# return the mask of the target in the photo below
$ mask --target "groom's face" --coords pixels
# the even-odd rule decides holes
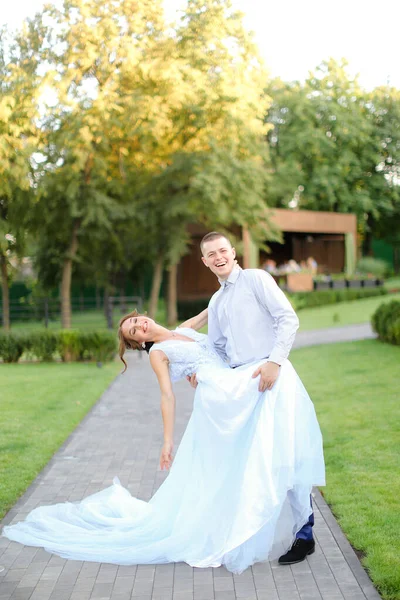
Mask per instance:
[[[203,252],[202,261],[219,279],[224,280],[228,278],[234,266],[234,262],[236,254],[234,249],[226,238],[222,237],[203,243]]]

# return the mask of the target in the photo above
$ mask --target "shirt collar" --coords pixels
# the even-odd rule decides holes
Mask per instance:
[[[218,280],[222,288],[226,287],[226,286],[235,284],[242,270],[243,269],[239,266],[235,266],[226,280],[220,280],[218,277]]]

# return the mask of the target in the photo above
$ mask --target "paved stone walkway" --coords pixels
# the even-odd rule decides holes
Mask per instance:
[[[223,568],[197,569],[182,563],[152,566],[122,566],[65,560],[39,549],[27,547],[0,537],[0,600],[246,600],[379,600],[378,595],[318,490],[314,494],[316,552],[302,563],[284,568],[273,562],[258,564],[238,576],[233,575]],[[159,408],[159,391],[147,358],[136,354],[129,358],[130,368],[126,374],[118,377],[5,518],[2,525],[21,520],[36,506],[66,501],[76,501],[111,484],[116,474],[132,494],[148,501],[167,474],[158,471],[159,452],[162,440],[162,423]],[[176,440],[180,439],[190,414],[193,394],[186,381],[176,385],[177,407]]]
[[[296,348],[323,344],[371,339],[377,337],[371,327],[370,322],[348,326],[314,330],[310,331],[300,331],[297,333],[295,342],[293,347]]]

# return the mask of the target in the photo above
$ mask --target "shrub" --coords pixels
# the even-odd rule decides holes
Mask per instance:
[[[0,333],[0,356],[5,363],[10,363],[17,362],[22,355],[24,351],[29,345],[24,338],[15,335],[10,333]]]
[[[94,360],[99,363],[112,360],[116,352],[117,346],[117,339],[114,333],[105,331],[84,333],[76,330],[63,330],[58,332],[38,331],[22,336],[17,336],[13,334],[0,333],[0,357],[5,362],[17,362],[23,353],[26,352],[41,361],[50,361],[55,357],[59,355],[64,362],[84,360]]]
[[[389,273],[390,267],[388,263],[384,260],[378,259],[371,257],[363,257],[358,261],[356,269],[357,272],[363,274],[369,274],[373,275],[377,277],[383,277]]]
[[[38,331],[30,334],[27,339],[29,345],[29,349],[31,353],[38,359],[42,361],[51,361],[57,349],[58,345],[58,341],[57,336],[55,333],[47,331]]]
[[[370,297],[374,297],[387,294],[387,290],[382,287],[377,288],[349,288],[325,290],[320,290],[309,292],[299,292],[288,295],[290,302],[294,301],[297,310],[314,307],[350,301]]]
[[[379,338],[384,341],[397,345],[400,345],[400,301],[394,300],[388,303],[381,304],[374,313],[371,320],[373,330],[377,333]]]
[[[81,334],[81,358],[88,360],[94,360],[99,363],[112,360],[116,352],[116,336],[110,332],[93,332],[89,333]]]
[[[78,331],[74,330],[62,330],[57,333],[57,349],[60,354],[62,361],[67,362],[76,361],[82,358],[82,352],[83,354],[81,338],[82,334]]]
[[[338,289],[320,290],[305,292],[288,293],[286,294],[295,311],[305,308],[320,306],[370,297],[384,295],[389,292],[383,287],[369,288],[360,288],[346,288]],[[183,321],[198,314],[208,306],[209,299],[197,299],[199,300],[182,301],[178,301],[178,318]]]

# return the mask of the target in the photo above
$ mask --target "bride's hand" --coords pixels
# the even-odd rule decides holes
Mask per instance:
[[[164,444],[161,452],[160,461],[160,467],[162,471],[164,469],[169,470],[172,464],[173,460],[172,454],[173,448],[173,444],[169,442],[164,442]]]

